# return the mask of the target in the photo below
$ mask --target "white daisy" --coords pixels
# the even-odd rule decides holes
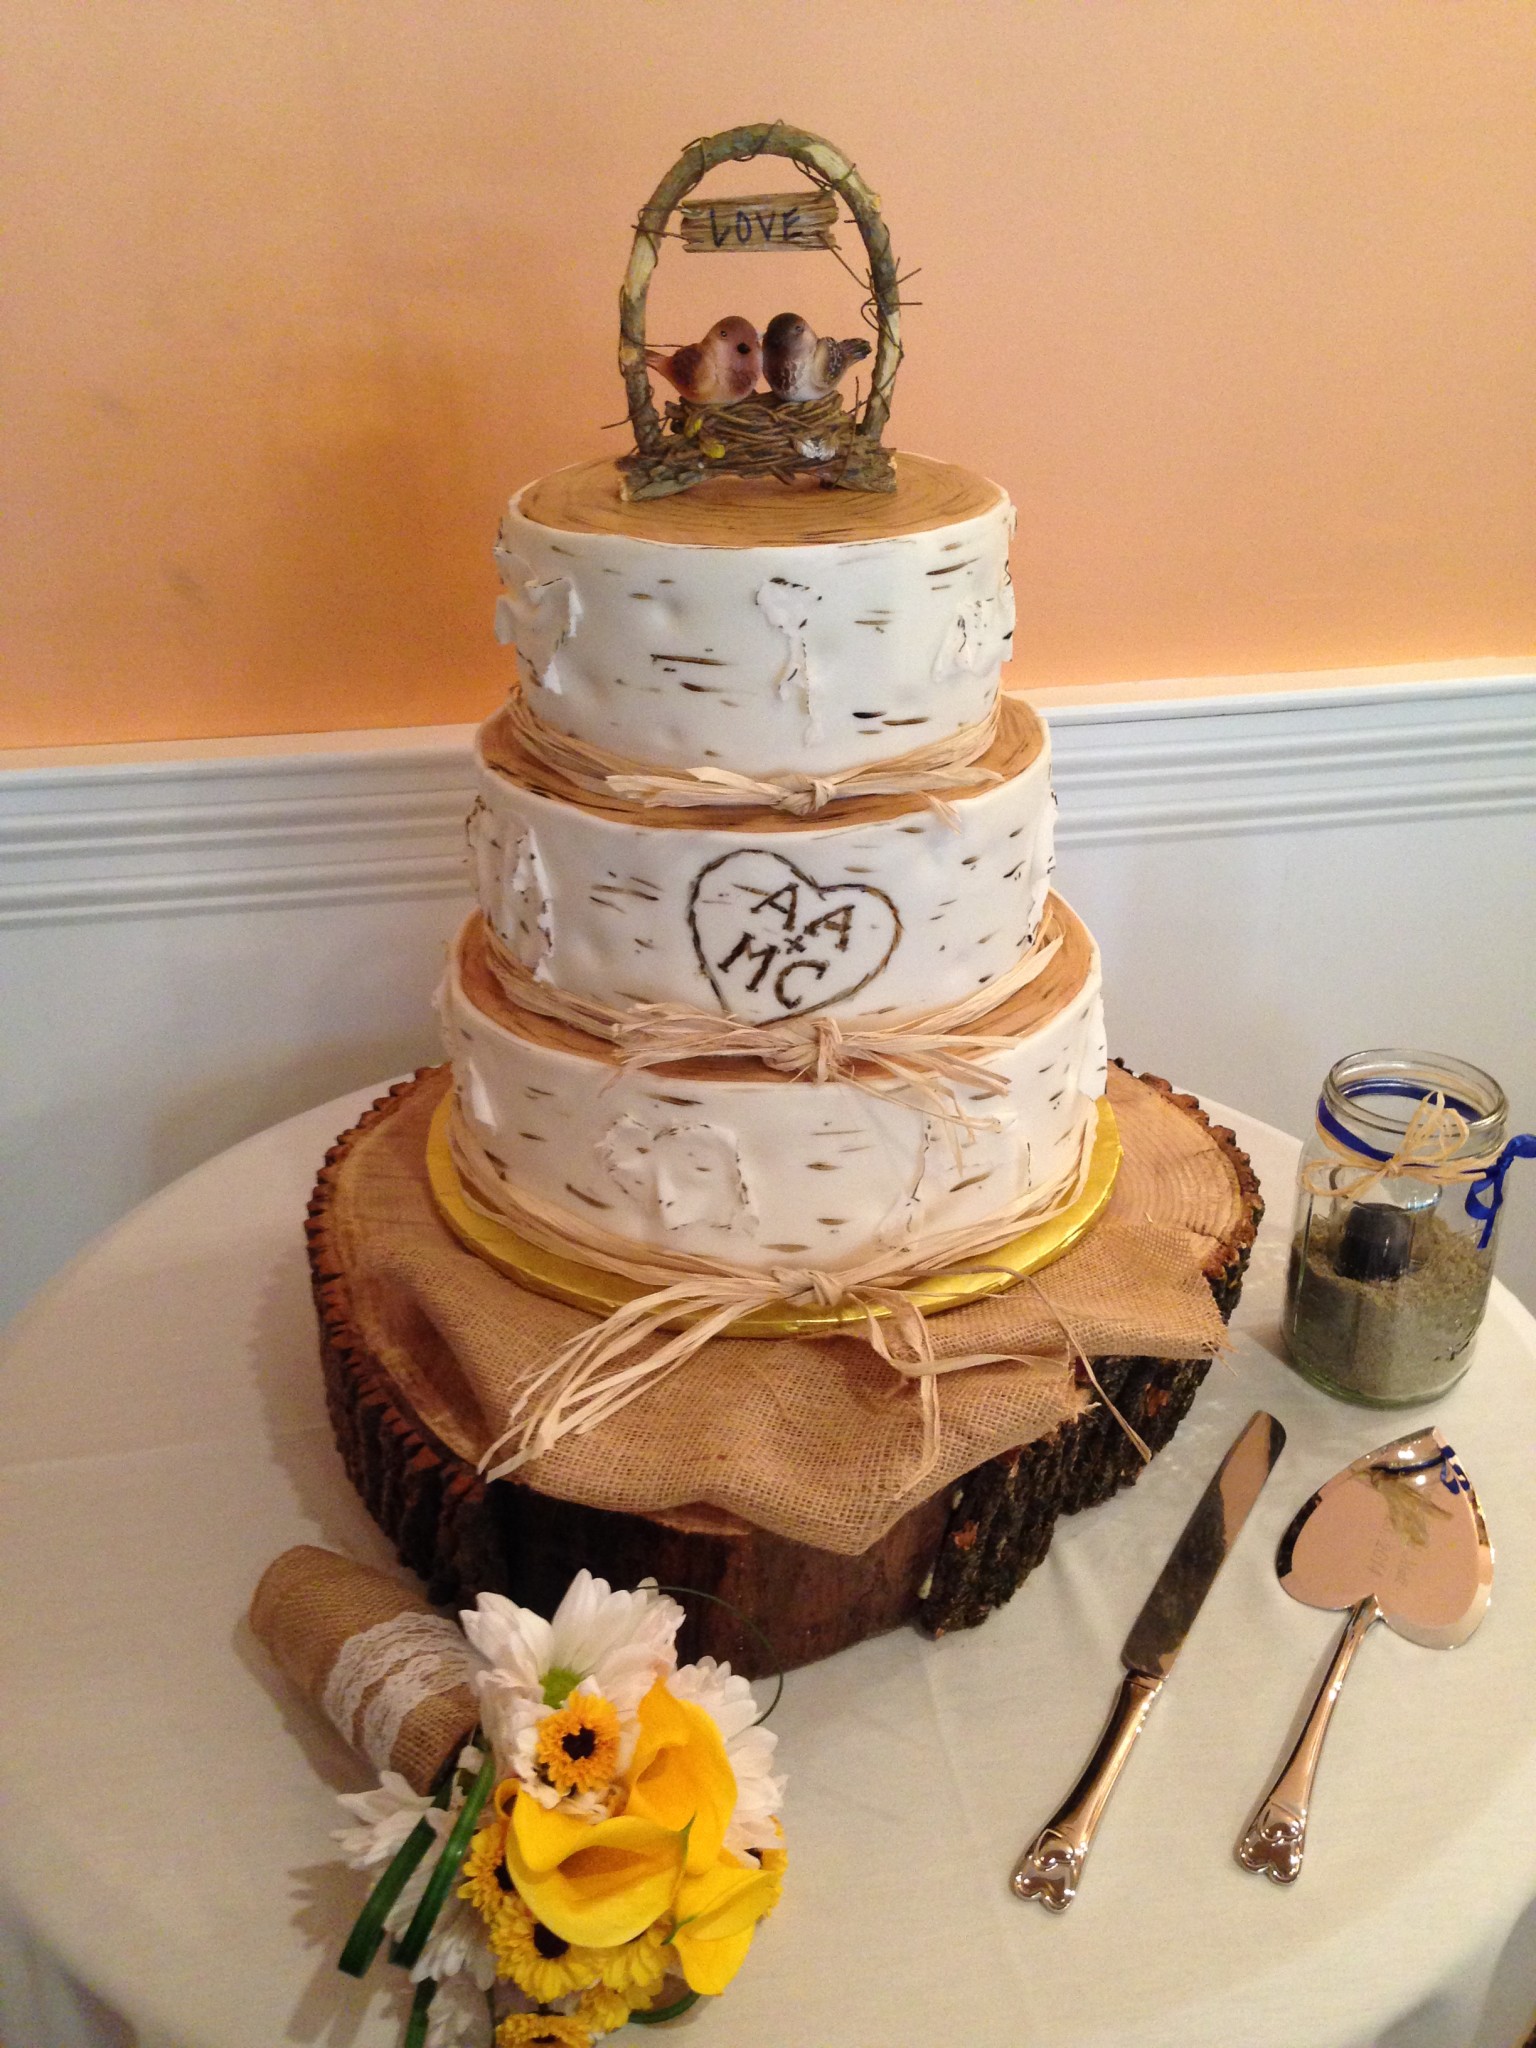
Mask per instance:
[[[333,1834],[350,1868],[363,1871],[391,1860],[422,1817],[435,1811],[430,1795],[417,1795],[401,1775],[385,1770],[376,1788],[364,1793],[338,1795],[339,1803],[364,1825]]]
[[[441,1984],[463,1974],[483,1992],[495,1982],[495,1961],[487,1940],[484,1922],[471,1905],[458,1897],[456,1885],[451,1888],[416,1965],[410,1970],[413,1983],[430,1978]],[[440,1856],[430,1851],[407,1882],[385,1920],[386,1931],[397,1941],[407,1930]]]
[[[596,1820],[606,1818],[611,1809],[610,1793],[629,1766],[638,1740],[639,1725],[636,1713],[617,1714],[617,1744],[603,1782],[581,1791],[563,1790],[551,1781],[541,1755],[541,1740],[546,1724],[557,1717],[565,1719],[580,1698],[605,1699],[594,1679],[585,1679],[566,1696],[565,1711],[519,1698],[512,1700],[498,1729],[506,1745],[497,1749],[498,1756],[506,1755],[509,1774],[542,1805]]]
[[[676,1669],[675,1635],[685,1616],[675,1601],[653,1590],[616,1591],[584,1569],[578,1573],[549,1621],[496,1594],[480,1593],[476,1609],[460,1616],[466,1634],[490,1667],[476,1676],[482,1722],[503,1776],[513,1776],[546,1806],[558,1805],[561,1796],[537,1775],[533,1761],[539,1723],[579,1689],[606,1699],[618,1713],[622,1735],[620,1769],[634,1749],[636,1708],[654,1681]],[[570,1803],[574,1810],[601,1810],[594,1793]]]
[[[426,2048],[477,2048],[487,2039],[488,2012],[485,1991],[469,1975],[461,1974],[441,1981],[429,2009]]]
[[[668,1687],[675,1696],[693,1703],[709,1714],[719,1728],[737,1785],[737,1803],[724,1837],[724,1847],[735,1854],[781,1846],[782,1838],[775,1819],[784,1799],[785,1781],[771,1772],[778,1738],[773,1730],[757,1725],[759,1709],[747,1680],[731,1672],[730,1666],[707,1657],[674,1671]]]
[[[386,1931],[397,1940],[405,1933],[439,1859],[450,1828],[463,1803],[465,1775],[477,1773],[483,1757],[477,1748],[467,1745],[458,1756],[452,1793],[447,1807],[435,1806],[430,1796],[417,1794],[397,1772],[382,1772],[379,1785],[367,1793],[339,1795],[339,1802],[364,1825],[339,1832],[335,1836],[350,1867],[363,1871],[389,1862],[421,1819],[426,1818],[437,1838],[411,1874],[385,1920]],[[430,1977],[444,1984],[463,1973],[482,1993],[495,1982],[495,1965],[479,1914],[457,1896],[453,1886],[412,1973],[413,1982]]]

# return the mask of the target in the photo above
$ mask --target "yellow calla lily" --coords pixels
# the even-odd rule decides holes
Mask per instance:
[[[523,1793],[514,1804],[506,1845],[506,1864],[517,1890],[538,1920],[563,1940],[591,1947],[613,1947],[632,1940],[670,1907],[683,1871],[683,1835],[642,1816],[621,1816],[597,1823],[546,1809]]]
[[[724,1990],[745,1960],[758,1921],[777,1904],[782,1886],[782,1869],[768,1869],[722,1857],[707,1873],[685,1877],[676,1901],[678,1923],[671,1938],[690,1990],[714,1996]]]
[[[560,1807],[548,1809],[520,1789],[510,1814],[512,1828],[523,1863],[535,1871],[546,1872],[553,1869],[567,1857],[593,1840],[594,1820]]]
[[[630,1769],[630,1784],[624,1810],[627,1815],[641,1816],[672,1830],[688,1829],[686,1868],[691,1875],[700,1876],[716,1865],[737,1798],[737,1785],[720,1732],[712,1717],[690,1701],[677,1699],[659,1679],[640,1702],[637,1710],[640,1732]]]

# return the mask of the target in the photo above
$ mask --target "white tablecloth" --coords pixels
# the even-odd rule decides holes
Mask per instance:
[[[1497,1289],[1469,1379],[1432,1409],[1373,1414],[1329,1402],[1283,1368],[1274,1331],[1296,1148],[1278,1134],[1226,1112],[1253,1153],[1273,1206],[1245,1292],[1231,1365],[1217,1365],[1174,1443],[1126,1496],[1060,1527],[1048,1561],[986,1627],[931,1644],[904,1630],[791,1676],[777,1722],[789,1777],[789,1885],[732,1991],[681,2023],[696,2048],[1112,2048],[1514,2048],[1536,2006],[1536,1323]],[[384,1564],[389,1552],[344,1481],[324,1416],[300,1233],[303,1204],[322,1150],[369,1099],[359,1095],[291,1120],[208,1164],[145,1205],[66,1270],[11,1332],[0,1375],[0,2039],[21,2048],[272,2048],[278,2043],[394,2048],[401,2008],[379,1988],[341,1979],[332,1962],[359,1900],[358,1881],[331,1862],[332,1792],[362,1784],[360,1767],[271,1669],[241,1619],[260,1569],[288,1543],[314,1540]],[[1238,1870],[1231,1850],[1335,1635],[1336,1620],[1290,1602],[1272,1572],[1277,1536],[1314,1485],[1373,1444],[1430,1419],[1443,1425],[1482,1496],[1499,1558],[1490,1618],[1461,1652],[1430,1654],[1377,1630],[1355,1667],[1329,1739],[1303,1879],[1287,1892]],[[1010,1864],[1086,1759],[1118,1683],[1118,1646],[1176,1532],[1237,1427],[1260,1405],[1282,1417],[1291,1442],[1204,1611],[1110,1807],[1075,1906],[1059,1920],[1008,1895]]]

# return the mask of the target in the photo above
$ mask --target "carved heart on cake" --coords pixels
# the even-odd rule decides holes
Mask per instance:
[[[786,858],[763,849],[743,849],[716,858],[699,873],[690,892],[689,921],[698,961],[724,1011],[754,1024],[814,1013],[857,994],[883,970],[899,940],[902,926],[895,905],[880,889],[860,883],[818,884]]]

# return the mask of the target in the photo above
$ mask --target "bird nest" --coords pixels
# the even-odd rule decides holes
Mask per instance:
[[[625,497],[635,501],[684,491],[712,473],[790,481],[799,476],[814,476],[827,485],[883,492],[895,488],[891,452],[859,436],[857,418],[834,391],[817,400],[796,402],[760,392],[730,405],[696,405],[683,400],[667,404],[664,413],[666,437],[658,449],[639,449],[620,461]]]
[[[642,208],[620,297],[620,366],[625,379],[636,450],[619,462],[624,497],[634,501],[684,491],[711,475],[728,474],[786,482],[810,475],[829,487],[888,493],[897,487],[892,457],[881,443],[901,354],[899,335],[900,279],[876,197],[851,162],[824,139],[777,122],[729,130],[691,144]],[[862,238],[868,262],[869,314],[876,339],[870,388],[861,405],[850,411],[835,391],[807,402],[759,392],[729,405],[672,402],[658,415],[648,382],[645,314],[648,288],[672,215],[711,169],[764,154],[794,161],[818,191],[846,204]],[[836,253],[829,230],[818,229],[822,245]]]

